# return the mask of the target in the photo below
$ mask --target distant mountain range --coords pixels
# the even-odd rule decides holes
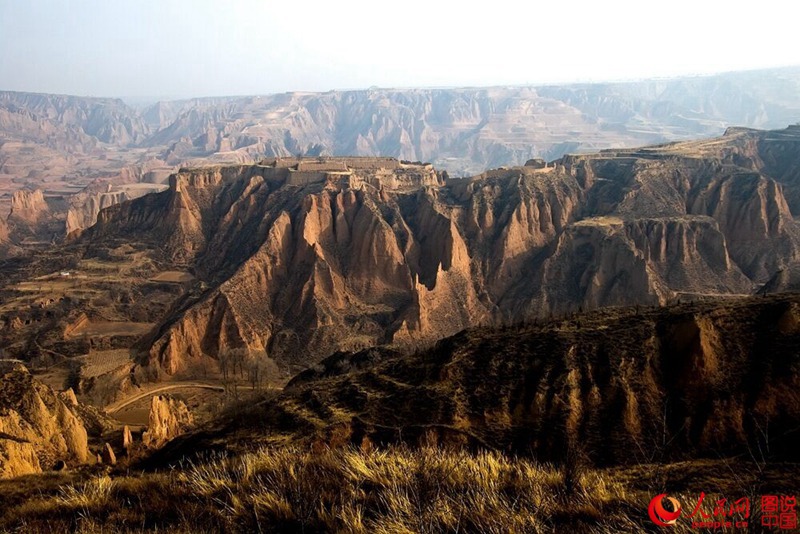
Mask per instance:
[[[114,176],[114,165],[88,164],[82,156],[91,154],[129,166],[155,160],[172,167],[200,159],[221,162],[245,162],[260,157],[298,155],[377,155],[430,162],[452,174],[469,175],[497,166],[521,164],[533,156],[551,160],[571,152],[631,146],[718,135],[728,126],[779,128],[800,121],[800,67],[686,78],[620,83],[579,84],[555,86],[434,89],[377,89],[239,97],[220,97],[160,102],[140,110],[127,106],[122,100],[10,92],[0,92],[0,177],[25,182],[53,174],[30,153],[36,149],[66,160],[53,168],[56,176]]]

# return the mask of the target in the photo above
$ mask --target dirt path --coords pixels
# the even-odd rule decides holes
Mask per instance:
[[[38,339],[38,335],[33,338],[35,346],[41,351],[46,352],[61,358],[60,363],[66,360],[69,360],[69,357],[65,355],[60,353],[43,347],[39,344]]]
[[[177,383],[163,386],[139,393],[133,396],[109,405],[105,409],[106,413],[113,414],[119,411],[129,405],[149,396],[174,389],[189,388],[209,389],[217,391],[224,392],[224,387],[220,386],[201,383]]]

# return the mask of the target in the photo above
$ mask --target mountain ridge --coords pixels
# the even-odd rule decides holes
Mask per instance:
[[[197,451],[237,452],[287,440],[315,447],[381,447],[397,444],[497,450],[543,461],[561,461],[578,449],[592,465],[613,465],[672,461],[769,451],[771,460],[793,456],[798,441],[797,342],[800,308],[797,293],[650,307],[607,309],[501,327],[475,327],[445,338],[424,351],[400,352],[378,347],[351,353],[338,353],[294,377],[283,391],[179,438],[144,462],[149,465],[160,465],[195,455]]]
[[[766,174],[764,161],[800,143],[800,128],[777,131],[734,130],[718,139],[566,157],[546,165],[497,169],[470,179],[448,179],[425,165],[361,158],[339,158],[353,166],[345,170],[335,158],[275,159],[252,165],[186,170],[172,177],[169,191],[107,208],[81,239],[92,251],[111,246],[123,235],[159,246],[161,260],[191,271],[207,285],[141,344],[151,374],[160,368],[170,374],[191,372],[192,365],[233,346],[266,351],[277,360],[296,369],[337,350],[384,343],[425,343],[472,325],[614,305],[663,304],[682,298],[752,294],[779,270],[800,260],[800,230],[784,193],[795,193],[798,183],[793,173],[782,173],[780,182]]]

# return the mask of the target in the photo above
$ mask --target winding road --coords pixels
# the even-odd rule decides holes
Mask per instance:
[[[200,383],[177,383],[163,386],[145,391],[112,404],[105,407],[105,412],[109,414],[115,413],[129,405],[149,396],[174,389],[191,388],[207,389],[224,392],[224,387],[215,385]]]

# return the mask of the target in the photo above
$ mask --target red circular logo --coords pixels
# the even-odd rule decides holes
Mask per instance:
[[[649,517],[656,525],[664,527],[674,525],[681,512],[681,508],[679,502],[675,499],[671,497],[667,497],[666,494],[660,494],[653,498],[650,502],[648,509]],[[665,498],[671,503],[674,510],[671,512],[665,509],[663,505],[663,501]]]

